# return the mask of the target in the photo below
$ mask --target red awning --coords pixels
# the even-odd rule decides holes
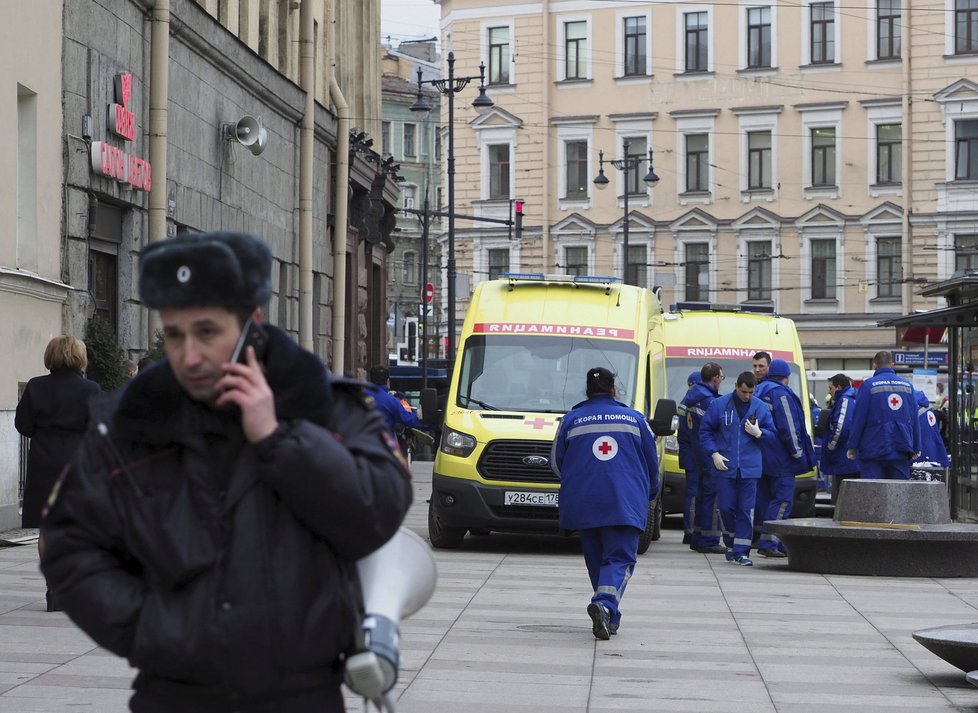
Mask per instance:
[[[897,331],[902,331],[902,334],[898,334],[898,343],[902,346],[910,344],[922,344],[926,343],[933,344],[946,343],[946,338],[947,328],[943,326],[931,326],[913,325]]]

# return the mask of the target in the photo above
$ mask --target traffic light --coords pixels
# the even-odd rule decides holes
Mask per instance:
[[[417,352],[417,322],[413,321],[408,321],[407,326],[408,361],[415,361]]]
[[[514,238],[517,240],[521,240],[523,227],[523,212],[524,202],[520,198],[514,201]]]

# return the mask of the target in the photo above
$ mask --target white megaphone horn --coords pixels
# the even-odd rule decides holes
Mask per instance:
[[[268,143],[268,132],[263,126],[261,120],[246,114],[233,124],[226,125],[225,134],[228,139],[235,141],[246,147],[253,155],[258,155],[264,151]]]
[[[344,679],[348,687],[357,694],[376,702],[381,699],[396,683],[399,664],[399,622],[420,610],[432,596],[437,579],[437,568],[429,546],[420,536],[402,526],[383,547],[357,562],[364,602],[365,617],[362,623],[362,649],[346,658]]]

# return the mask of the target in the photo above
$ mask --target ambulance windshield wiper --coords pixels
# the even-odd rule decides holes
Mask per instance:
[[[463,405],[467,405],[473,403],[481,407],[485,410],[500,410],[499,408],[487,403],[477,399],[471,397],[466,395],[462,395],[459,397],[465,401]]]

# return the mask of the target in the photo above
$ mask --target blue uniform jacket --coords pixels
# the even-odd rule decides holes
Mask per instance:
[[[776,439],[762,441],[763,473],[769,476],[796,476],[810,471],[815,467],[816,461],[813,445],[806,429],[804,417],[805,413],[799,397],[788,387],[773,378],[765,378],[755,391],[754,397],[759,398],[766,404],[771,414],[776,434]]]
[[[658,494],[658,460],[654,435],[642,414],[613,399],[610,395],[597,395],[577,405],[563,417],[552,447],[551,458],[552,468],[561,481],[559,500],[559,524],[562,529],[575,530],[611,526],[628,526],[645,529],[649,503]]]
[[[920,455],[916,462],[926,462],[937,463],[942,467],[950,466],[950,460],[943,440],[941,436],[936,416],[930,407],[929,399],[922,391],[914,390],[916,400],[921,442]]]
[[[734,392],[715,399],[707,410],[700,427],[700,441],[712,472],[721,477],[735,477],[738,472],[745,478],[760,478],[762,473],[762,459],[761,442],[776,439],[774,425],[769,409],[760,399],[752,397],[742,419],[733,400],[739,398]],[[747,418],[756,418],[762,432],[760,439],[749,435],[744,429]],[[716,451],[728,459],[726,471],[717,471],[712,464],[712,455]]]
[[[860,386],[856,399],[853,422],[848,445],[848,449],[855,449],[861,462],[910,459],[912,454],[921,450],[920,432],[912,386],[908,381],[896,376],[892,368],[880,368]]]
[[[699,439],[700,428],[703,416],[711,403],[718,397],[718,393],[712,386],[702,383],[696,383],[690,388],[677,409],[679,417],[679,426],[677,436],[679,447],[679,464],[684,470],[688,467],[703,468],[709,463],[710,454],[703,451]]]
[[[408,411],[397,397],[393,396],[386,387],[378,385],[370,385],[365,389],[374,400],[378,408],[384,416],[388,429],[397,436],[395,424],[406,427],[428,430],[427,426],[420,421],[413,411]]]
[[[860,472],[860,465],[858,459],[850,461],[847,457],[848,442],[850,435],[857,391],[853,386],[844,390],[836,392],[832,409],[826,428],[822,446],[820,468],[825,473],[835,475],[842,475]]]

